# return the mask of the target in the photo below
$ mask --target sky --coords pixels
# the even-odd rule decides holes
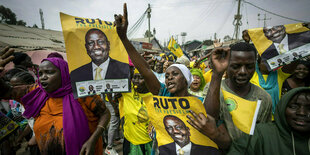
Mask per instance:
[[[99,18],[106,21],[114,21],[114,14],[123,14],[123,3],[127,2],[129,25],[129,29],[140,18],[147,8],[149,3],[151,6],[151,31],[155,28],[156,32],[155,36],[162,43],[167,42],[172,35],[182,44],[181,32],[186,32],[187,34],[184,41],[214,39],[215,33],[217,38],[221,39],[227,35],[232,36],[234,32],[234,25],[233,27],[234,16],[237,12],[238,4],[238,0],[126,0],[128,1],[120,0],[0,0],[0,4],[12,10],[16,15],[18,20],[24,20],[28,26],[37,25],[41,28],[39,9],[43,9],[45,28],[48,29],[62,31],[59,15],[59,11],[71,15],[86,18]],[[246,0],[246,1],[266,10],[280,15],[302,21],[306,21],[310,22],[310,0]],[[267,18],[266,23],[267,26],[281,25],[285,24],[298,23],[298,21],[290,20],[276,16],[272,14],[256,8],[241,0],[241,7],[240,12],[242,16],[240,31],[251,28],[264,27],[264,20],[258,20],[258,14],[260,14],[260,19],[263,19],[265,13]],[[142,38],[145,32],[148,28],[148,22],[146,18],[140,28],[131,38]]]

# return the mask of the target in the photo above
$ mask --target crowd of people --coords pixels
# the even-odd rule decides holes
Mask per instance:
[[[94,87],[90,86],[92,96],[75,99],[72,89],[68,65],[61,55],[53,53],[41,61],[40,65],[33,64],[30,57],[26,54],[21,52],[16,52],[8,47],[3,49],[0,54],[0,72],[1,124],[0,139],[1,154],[15,154],[21,143],[26,140],[32,154],[101,154],[115,155],[119,153],[113,148],[113,143],[118,139],[123,145],[123,155],[149,155],[160,154],[165,155],[176,154],[181,155],[202,154],[284,154],[305,155],[310,154],[310,65],[308,59],[299,59],[274,71],[269,71],[255,48],[249,41],[247,31],[243,32],[244,41],[232,44],[228,47],[222,47],[222,44],[215,43],[215,48],[208,54],[199,58],[184,55],[178,58],[172,54],[163,54],[146,57],[136,50],[127,37],[128,20],[126,4],[124,4],[124,15],[115,15],[115,27],[129,57],[131,91],[126,93],[107,93],[99,95],[94,92]],[[168,145],[158,146],[156,132],[147,114],[146,103],[143,97],[152,95],[171,97],[185,97],[194,96],[202,102],[207,115],[189,110],[187,123],[214,142],[219,148],[204,147],[202,152],[198,151],[198,145],[190,142],[189,137],[183,139],[175,138],[175,143],[173,152]],[[257,115],[256,127],[253,135],[244,132],[236,122],[242,122],[241,118],[231,113],[233,107],[227,103],[225,93],[229,94],[236,100],[242,99],[250,102],[260,100],[261,105]],[[189,132],[182,120],[168,114],[164,119],[165,128],[171,136],[178,132]],[[14,68],[7,71],[3,68],[11,61],[15,64]],[[190,145],[193,149],[185,149]],[[103,150],[105,142],[107,147]],[[178,127],[172,125],[178,123]]]

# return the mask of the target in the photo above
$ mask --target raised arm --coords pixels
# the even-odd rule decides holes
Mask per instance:
[[[287,65],[285,65],[281,68],[284,73],[293,74],[296,67],[297,67],[298,63],[299,62],[295,61]]]
[[[4,69],[5,65],[7,64],[14,59],[14,56],[12,55],[14,52],[14,50],[13,49],[9,49],[9,47],[5,47],[7,48],[2,49],[0,53],[0,74]],[[1,76],[0,81],[0,98],[9,98],[11,95],[11,86],[5,82],[2,78]]]
[[[35,85],[28,85],[12,86],[8,83],[1,77],[0,78],[0,99],[12,99],[16,100],[20,102],[20,98],[27,94],[29,89]],[[0,53],[0,74],[4,69],[5,65],[7,64],[14,59],[14,56],[11,55],[14,53],[14,50],[7,47],[3,49],[2,49]]]
[[[217,120],[219,119],[220,103],[220,89],[222,77],[228,66],[230,57],[230,49],[226,47],[227,48],[215,48],[212,52],[211,56],[211,60],[213,65],[213,72],[212,77],[208,91],[206,97],[204,101],[204,106],[206,110],[206,113],[212,116]]]
[[[7,64],[14,59],[14,56],[12,55],[14,52],[14,50],[9,48],[10,47],[5,47],[5,48],[1,50],[0,55],[0,74],[4,69],[5,65]]]
[[[157,95],[159,92],[160,87],[160,83],[152,71],[150,67],[143,57],[138,53],[134,47],[130,42],[127,37],[128,20],[127,15],[127,7],[125,2],[124,7],[124,14],[122,15],[115,15],[115,21],[114,25],[116,26],[117,32],[129,56],[133,63],[145,80],[147,86],[149,90],[152,94]]]

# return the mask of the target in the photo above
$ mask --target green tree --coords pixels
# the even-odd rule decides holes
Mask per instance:
[[[0,7],[0,16],[1,20],[0,18],[1,22],[3,22],[9,24],[13,24],[15,25],[17,21],[16,16],[16,14],[15,13],[10,10],[12,9],[7,8],[2,5]]]
[[[34,28],[38,28],[38,27],[35,23],[32,27]]]
[[[22,20],[17,20],[16,15],[14,12],[12,12],[10,8],[7,8],[2,5],[0,5],[0,21],[1,23],[5,23],[13,25],[19,25],[26,26],[26,22],[25,22]]]
[[[26,26],[26,22],[25,22],[22,20],[18,20],[16,24],[17,25]]]

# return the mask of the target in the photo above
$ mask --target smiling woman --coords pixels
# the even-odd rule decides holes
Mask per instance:
[[[294,88],[301,87],[308,87],[310,84],[310,67],[310,63],[306,61],[299,61],[298,64],[295,69],[293,74],[287,79],[284,82],[282,88],[282,95],[283,95],[289,91]]]
[[[203,74],[201,70],[196,68],[194,68],[190,70],[193,76],[193,81],[188,90],[190,94],[201,97],[205,96],[203,94],[203,90],[206,84],[205,80],[203,76]]]
[[[310,88],[303,87],[293,89],[283,96],[276,108],[276,113],[275,111],[274,118],[275,122],[269,123],[261,123],[256,126],[254,134],[249,142],[248,142],[249,135],[244,135],[236,141],[234,141],[229,153],[227,154],[239,154],[260,155],[273,153],[274,154],[291,154],[306,155],[310,154],[309,142],[310,134]],[[246,154],[246,147],[248,143],[250,143],[248,149]]]

